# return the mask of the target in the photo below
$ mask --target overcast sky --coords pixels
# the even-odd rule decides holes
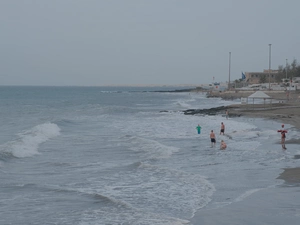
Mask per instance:
[[[287,58],[289,63],[296,58],[300,63],[300,0],[153,0],[0,0],[0,85],[136,85],[140,84],[153,85],[199,84],[212,82],[215,76],[215,81],[226,82],[229,77],[229,52],[231,52],[231,80],[241,79],[241,72],[259,72],[269,68],[269,44],[271,44],[271,69],[277,69],[279,65],[285,65]]]

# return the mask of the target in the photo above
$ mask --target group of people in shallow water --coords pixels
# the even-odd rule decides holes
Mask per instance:
[[[213,130],[212,129],[210,135],[211,143],[211,147],[215,147],[216,142],[216,138],[215,134]],[[225,150],[227,147],[227,145],[224,140],[221,140],[220,147],[221,150]],[[220,135],[224,135],[225,131],[225,126],[223,122],[221,122]]]
[[[284,124],[282,124],[282,128],[280,130],[276,130],[281,134],[281,141],[282,149],[285,150],[287,149],[285,145],[285,140],[287,131],[284,127]],[[212,129],[210,135],[211,143],[211,147],[215,147],[216,141],[216,136],[213,130]],[[227,147],[227,145],[224,140],[221,140],[220,147],[221,150],[225,150]],[[221,122],[220,135],[224,135],[225,131],[225,126],[223,122]],[[201,132],[201,127],[198,123],[198,126],[196,128],[199,135]]]
[[[216,138],[215,134],[213,130],[212,129],[210,135],[211,143],[211,147],[215,147],[216,142]],[[221,150],[225,150],[227,147],[227,145],[224,140],[221,140],[220,147]],[[220,135],[224,135],[225,131],[225,126],[223,122],[221,122]],[[198,126],[196,128],[198,132],[199,135],[201,132],[201,127],[198,123]]]

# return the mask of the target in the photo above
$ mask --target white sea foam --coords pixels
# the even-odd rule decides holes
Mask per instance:
[[[40,144],[47,141],[49,139],[58,136],[60,133],[60,129],[56,124],[52,123],[45,123],[36,126],[28,130],[22,132],[18,134],[19,138],[15,140],[9,142],[1,146],[2,151],[7,153],[11,153],[14,156],[20,158],[25,157],[29,157],[39,153],[38,150]]]
[[[147,116],[144,114],[144,119],[138,121],[134,118],[126,120],[113,122],[112,126],[116,128],[122,127],[122,130],[127,134],[139,134],[140,138],[144,138],[149,140],[145,145],[140,147],[142,149],[146,149],[150,147],[150,140],[166,139],[194,139],[196,138],[202,140],[209,140],[209,133],[213,129],[219,142],[221,139],[230,140],[230,146],[238,148],[241,150],[255,149],[259,146],[262,139],[272,139],[276,140],[278,134],[272,130],[260,131],[255,125],[250,122],[245,121],[227,120],[220,116],[185,116],[177,112],[169,112],[167,113],[156,113],[155,121],[153,118],[153,113]],[[225,125],[225,132],[226,136],[219,135],[220,125],[223,121]],[[198,123],[202,128],[201,135],[197,135],[196,128]],[[153,149],[157,149],[156,145]],[[170,151],[174,153],[174,149]]]
[[[137,209],[133,210],[123,210],[119,208],[115,208],[101,207],[101,209],[91,210],[86,210],[83,214],[83,216],[81,220],[80,225],[89,225],[94,224],[92,225],[113,224],[120,224],[141,225],[139,224],[148,225],[181,225],[190,223],[188,220],[183,220],[178,218],[166,216],[154,213],[147,212]]]
[[[145,163],[140,163],[137,167],[133,167],[132,170],[120,170],[117,174],[110,176],[110,180],[104,183],[100,181],[85,190],[80,188],[80,192],[94,193],[98,193],[102,196],[109,196],[108,199],[113,199],[112,204],[105,204],[99,209],[91,211],[87,210],[83,217],[84,224],[92,223],[97,225],[97,221],[103,224],[109,223],[116,224],[120,224],[124,221],[129,224],[155,224],[159,225],[172,224],[176,224],[180,225],[188,223],[188,219],[192,217],[197,210],[205,206],[210,202],[210,198],[215,190],[214,186],[204,177],[196,174],[186,173],[182,171],[174,170],[168,168],[164,168]],[[113,204],[121,202],[123,204]]]
[[[181,107],[182,108],[186,109],[191,107],[191,105],[187,102],[189,101],[179,100],[176,102],[176,105]]]
[[[247,190],[232,201],[216,202],[212,203],[210,207],[210,209],[215,209],[225,207],[233,203],[242,201],[251,195],[255,193],[264,189],[265,188],[257,188],[255,189]]]
[[[174,152],[178,152],[179,148],[168,146],[162,144],[157,141],[139,137],[133,136],[135,137],[128,137],[128,141],[130,142],[130,146],[129,148],[134,151],[140,153],[148,158],[156,159],[161,158],[167,158],[171,156]]]
[[[149,176],[149,183],[142,184],[142,190],[146,188],[146,189],[151,188],[153,197],[156,200],[152,202],[154,208],[155,206],[155,202],[161,202],[160,204],[170,209],[173,213],[173,215],[181,215],[181,218],[188,217],[188,218],[193,217],[195,212],[199,209],[205,206],[210,202],[210,198],[215,191],[214,185],[209,182],[205,177],[198,174],[192,174],[184,172],[180,170],[176,170],[153,165],[145,163],[142,163],[138,168]],[[166,178],[162,180],[161,175]]]

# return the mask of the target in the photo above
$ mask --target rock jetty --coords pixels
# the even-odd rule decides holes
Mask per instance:
[[[191,109],[185,110],[183,111],[185,115],[192,115],[199,114],[210,115],[225,114],[225,110],[229,108],[225,106],[219,106],[221,107],[217,107],[206,109]]]

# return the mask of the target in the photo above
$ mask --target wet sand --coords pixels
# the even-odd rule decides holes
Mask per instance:
[[[300,220],[300,168],[285,168],[281,174],[276,178],[284,181],[284,183],[276,186],[259,190],[241,201],[235,202],[232,203],[223,207],[210,209],[203,209],[197,212],[194,218],[190,219],[190,224],[195,225],[251,225],[280,225],[284,224],[293,225],[298,225]],[[300,159],[300,154],[298,158],[295,159]]]
[[[300,220],[300,168],[286,168],[277,179],[281,179],[285,181],[285,183],[273,188],[263,189],[251,195],[242,201],[233,203],[227,206],[221,208],[204,210],[199,211],[191,221],[191,224],[196,225],[221,225],[267,225],[265,224],[276,225],[288,224],[291,225],[298,225]]]
[[[276,103],[276,104],[269,105],[271,104],[265,104],[267,105],[262,104],[234,105],[229,106],[229,116],[238,116],[257,117],[262,118],[279,121],[280,122],[289,124],[299,129],[300,129],[300,104],[296,103]]]
[[[272,225],[281,225],[285,224],[292,225],[298,225],[300,220],[300,201],[296,200],[300,198],[300,194],[299,187],[292,186],[292,187],[264,189],[253,194],[243,201],[237,202],[222,208],[205,210],[205,209],[198,212],[196,216],[191,220],[191,224],[196,225]]]
[[[298,168],[285,168],[284,170],[277,179],[281,179],[284,180],[287,185],[293,185],[300,186],[300,167]],[[295,155],[295,159],[298,159],[300,158],[300,155]],[[297,157],[298,156],[299,156],[299,158]]]

